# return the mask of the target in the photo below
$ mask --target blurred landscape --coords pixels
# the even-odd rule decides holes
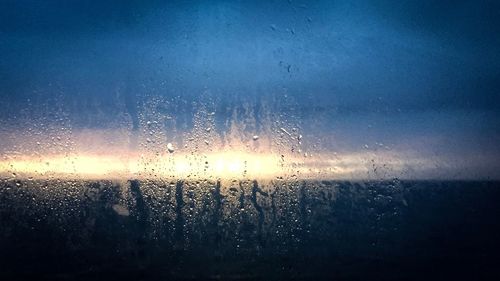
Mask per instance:
[[[403,181],[395,179],[390,181],[272,181],[260,185],[258,181],[241,180],[223,184],[219,181],[59,181],[4,181],[0,187],[0,278],[4,280],[284,280],[411,280],[432,279],[493,280],[500,277],[500,272],[496,264],[499,258],[500,242],[497,238],[500,224],[497,218],[499,211],[500,183],[488,181]]]

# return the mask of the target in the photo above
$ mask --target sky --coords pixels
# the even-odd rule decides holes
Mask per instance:
[[[416,177],[475,178],[499,178],[500,159],[500,4],[495,1],[237,1],[48,1],[0,0],[0,96],[3,154],[34,152],[29,143],[42,136],[71,133],[72,143],[91,143],[104,138],[103,148],[123,143],[130,149],[135,149],[145,142],[151,122],[158,121],[154,134],[160,144],[171,142],[182,147],[190,133],[225,145],[232,136],[247,138],[257,135],[274,135],[270,139],[285,147],[270,146],[272,151],[297,150],[290,140],[283,141],[283,128],[292,139],[301,135],[300,149],[311,153],[349,155],[364,153],[367,161],[390,154],[403,159],[426,159],[429,165],[417,164],[407,169],[405,175],[415,173]],[[95,140],[83,140],[90,130]],[[202,131],[211,125],[214,131]]]

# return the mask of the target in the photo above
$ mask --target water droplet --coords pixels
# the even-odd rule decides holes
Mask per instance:
[[[167,145],[167,149],[169,153],[173,153],[174,151],[175,150],[173,145],[171,144],[173,143],[168,143]]]
[[[281,131],[289,136],[291,136],[291,132],[290,134],[285,128],[280,128]]]

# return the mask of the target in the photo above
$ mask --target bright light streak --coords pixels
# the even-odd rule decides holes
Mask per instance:
[[[238,178],[270,178],[283,172],[276,156],[260,154],[258,155],[239,152],[224,152],[222,153],[205,154],[201,157],[188,154],[167,154],[153,157],[137,156],[118,157],[106,155],[78,155],[70,156],[56,155],[44,157],[26,157],[18,156],[14,158],[0,161],[0,173],[3,177],[8,176],[42,178],[58,177],[65,178],[71,177],[95,179],[110,178],[145,178],[154,176],[159,177],[192,178],[219,178],[223,177]]]
[[[424,170],[430,165],[423,159],[413,158],[412,162],[403,160],[396,154],[382,156],[375,162],[384,163],[383,168],[373,169],[373,155],[366,155],[361,153],[341,155],[324,153],[317,157],[304,157],[296,155],[285,156],[285,162],[280,156],[269,153],[251,153],[239,151],[226,151],[215,153],[197,154],[167,153],[160,155],[139,155],[132,153],[126,153],[110,155],[100,154],[89,154],[34,156],[4,156],[4,160],[0,161],[0,178],[28,178],[41,179],[50,178],[73,179],[141,179],[156,178],[177,179],[275,179],[279,177],[284,178],[290,177],[296,179],[354,179],[402,177],[404,169],[409,166],[419,167]]]

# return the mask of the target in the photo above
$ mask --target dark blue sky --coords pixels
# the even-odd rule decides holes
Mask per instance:
[[[499,167],[500,119],[500,4],[496,1],[177,1],[40,1],[4,0],[0,3],[0,102],[3,107],[0,117],[5,126],[23,126],[20,121],[63,110],[75,128],[113,128],[124,113],[130,116],[137,130],[141,112],[137,106],[153,97],[161,97],[170,103],[165,110],[177,118],[176,130],[188,129],[193,126],[191,117],[198,108],[192,104],[209,104],[209,109],[216,111],[221,133],[226,130],[234,109],[252,108],[258,123],[264,118],[258,113],[263,106],[302,129],[310,142],[329,150],[354,151],[383,144],[395,149],[412,149],[427,154],[450,155],[466,163],[471,155],[482,155],[494,169]]]

